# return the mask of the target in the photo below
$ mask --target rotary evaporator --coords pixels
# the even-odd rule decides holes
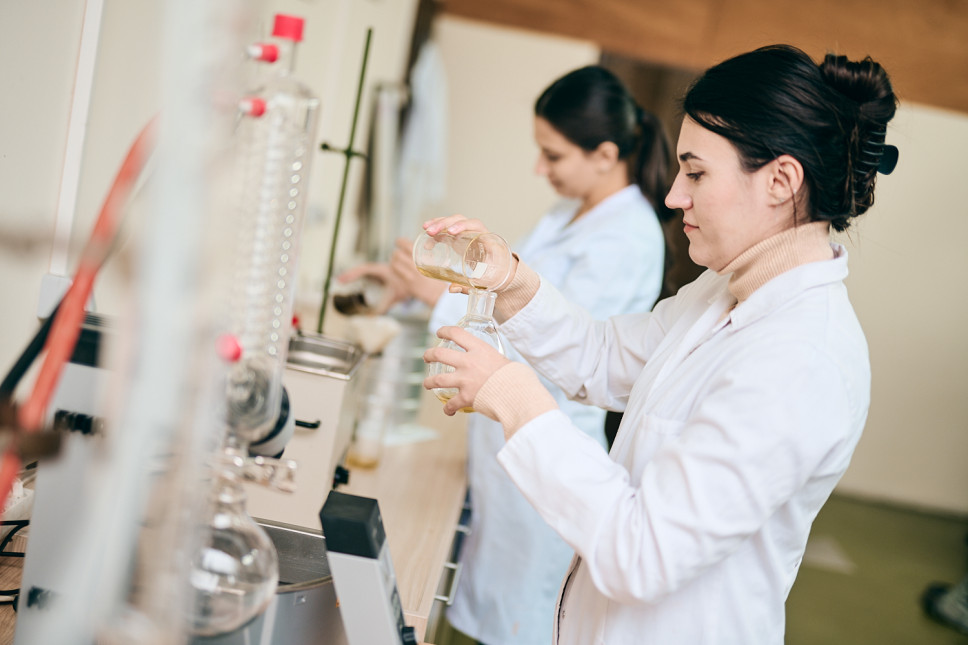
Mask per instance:
[[[111,502],[98,489],[110,490],[114,470],[89,489],[82,485],[103,460],[102,428],[115,424],[114,413],[99,406],[112,379],[102,359],[69,358],[49,415],[87,422],[88,433],[72,432],[61,461],[40,465],[30,548],[24,565],[24,597],[17,626],[17,645],[45,641],[47,634],[72,634],[70,642],[124,642],[172,642],[157,636],[166,631],[186,637],[192,644],[334,645],[347,642],[318,517],[341,455],[338,434],[340,397],[362,356],[357,347],[320,336],[295,334],[292,321],[304,215],[320,100],[292,75],[297,45],[302,39],[303,19],[281,14],[275,16],[271,37],[246,49],[264,81],[239,100],[230,142],[232,164],[216,197],[195,198],[185,214],[203,214],[203,204],[228,209],[236,239],[219,241],[232,266],[227,268],[229,287],[221,294],[208,351],[217,356],[214,369],[181,376],[214,397],[201,394],[195,403],[215,402],[197,414],[217,446],[198,448],[207,441],[189,437],[190,450],[204,451],[200,477],[189,476],[177,486],[196,487],[192,504],[202,508],[186,539],[169,537],[173,556],[186,562],[152,562],[149,571],[128,571],[132,560],[124,556],[128,540],[137,541],[139,511],[124,518],[123,538],[112,555],[112,581],[135,575],[137,580],[119,583],[103,600],[104,610],[87,611],[82,581],[99,575],[83,560],[83,549],[64,549],[65,539],[77,525],[90,524],[93,540],[110,534],[105,525],[99,526],[90,518],[110,515]],[[119,466],[126,473],[164,467],[176,458],[156,438],[140,446],[140,456]],[[187,173],[204,168],[204,161],[180,159],[169,150],[159,166],[163,187],[196,180]],[[124,332],[89,317],[84,334],[98,339]],[[142,609],[155,602],[164,609],[117,613],[112,606],[134,607],[124,595],[138,591]],[[177,417],[165,392],[141,393]],[[189,276],[194,263],[163,270],[153,275]],[[302,495],[294,514],[274,513],[287,505],[279,499]],[[170,218],[161,217],[172,232],[166,243],[184,236]],[[160,190],[170,211],[177,192]],[[158,345],[146,351],[161,360],[166,352]],[[98,513],[77,498],[97,500]],[[169,263],[157,243],[159,267]],[[192,510],[172,510],[182,521]],[[135,509],[137,490],[125,495]],[[249,508],[253,496],[259,501],[257,513]],[[156,598],[148,598],[154,587],[163,588]],[[303,462],[306,478],[301,480],[298,464]],[[188,3],[175,3],[189,13]]]
[[[247,509],[248,488],[243,485],[250,482],[283,494],[295,491],[297,461],[281,457],[297,423],[284,381],[293,329],[292,322],[302,230],[320,101],[293,73],[297,45],[303,38],[303,19],[278,13],[274,20],[271,39],[248,46],[248,56],[267,68],[265,83],[240,100],[235,135],[235,162],[229,186],[237,228],[227,329],[218,339],[218,354],[225,362],[224,443],[213,464],[214,487],[208,524],[202,528],[202,537],[191,559],[190,582],[193,593],[190,627],[196,642],[240,643],[267,636],[277,643],[315,643],[298,629],[298,614],[287,613],[290,604],[280,603],[280,548],[300,542],[301,553],[315,556],[308,564],[314,580],[322,579],[321,537],[284,524],[270,529],[254,520]],[[341,633],[339,616],[335,603],[306,603],[313,588],[287,570],[283,583],[301,582],[304,608],[328,620],[332,632]],[[275,610],[265,617],[271,604]]]

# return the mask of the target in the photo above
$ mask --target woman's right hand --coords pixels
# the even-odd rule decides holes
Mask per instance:
[[[471,219],[459,214],[445,216],[431,219],[424,222],[423,227],[428,234],[432,236],[445,232],[455,235],[465,231],[470,231],[482,233],[488,233],[490,232],[479,219]]]

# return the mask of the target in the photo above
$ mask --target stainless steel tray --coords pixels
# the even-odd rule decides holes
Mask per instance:
[[[349,381],[365,356],[360,346],[348,342],[319,335],[302,333],[291,337],[289,345],[287,367],[300,371],[322,375]]]

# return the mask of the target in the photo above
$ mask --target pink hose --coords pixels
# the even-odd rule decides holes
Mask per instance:
[[[106,258],[117,231],[122,209],[131,192],[133,186],[142,170],[154,144],[157,116],[142,129],[132,145],[111,187],[88,241],[83,250],[75,276],[54,319],[45,348],[46,355],[33,388],[24,404],[18,409],[18,421],[23,431],[35,431],[42,427],[48,406],[64,368],[74,351],[85,315],[85,306],[90,296],[95,278]],[[5,503],[15,479],[22,465],[21,460],[14,450],[8,448],[0,460],[0,510]]]

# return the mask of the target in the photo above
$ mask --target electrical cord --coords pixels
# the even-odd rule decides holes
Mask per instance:
[[[0,398],[12,400],[14,392],[23,377],[40,354],[47,339],[54,319],[63,301],[62,299],[47,318],[43,322],[29,343],[0,384]]]
[[[25,557],[25,553],[18,551],[7,551],[6,548],[18,532],[29,525],[29,520],[5,520],[0,522],[0,526],[11,526],[15,527],[0,542],[0,557],[10,557],[21,558]],[[20,592],[20,587],[12,589],[0,589],[0,606],[11,606],[16,613]]]
[[[15,527],[0,541],[0,557],[16,557],[21,558],[25,557],[25,553],[18,551],[6,551],[7,547],[18,532],[29,525],[29,520],[4,520],[0,522],[0,526],[11,526]],[[1,590],[0,595],[5,595]]]
[[[49,404],[64,367],[69,360],[79,337],[85,314],[85,306],[90,296],[96,275],[107,258],[118,229],[118,222],[122,208],[145,164],[153,146],[157,121],[155,116],[140,132],[130,148],[109,191],[90,236],[82,252],[73,281],[58,307],[56,315],[52,315],[45,345],[46,355],[31,392],[25,402],[17,410],[17,421],[21,431],[32,432],[41,428]],[[22,465],[21,458],[15,449],[7,448],[0,459],[0,509],[4,505]]]

